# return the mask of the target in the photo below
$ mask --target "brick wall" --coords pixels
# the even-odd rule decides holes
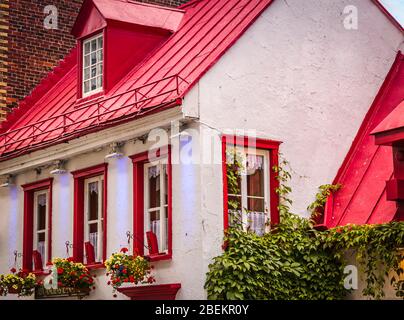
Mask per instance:
[[[0,5],[0,121],[4,118],[7,112],[18,104],[18,101],[27,96],[40,81],[71,49],[75,43],[74,38],[70,35],[70,31],[82,4],[83,0],[1,0]],[[43,9],[50,4],[55,6],[58,10],[58,30],[44,29],[44,20],[47,15]],[[186,0],[140,0],[144,2],[172,6],[177,6],[188,1]]]

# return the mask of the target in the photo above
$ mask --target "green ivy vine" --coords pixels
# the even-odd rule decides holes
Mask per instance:
[[[341,184],[327,184],[325,185],[321,185],[319,188],[319,192],[316,194],[315,201],[309,205],[307,209],[311,214],[311,215],[310,219],[314,221],[315,222],[322,216],[324,212],[324,208],[328,197],[333,193],[339,190],[342,186]]]
[[[391,281],[398,297],[404,297],[403,266],[400,262],[404,259],[404,253],[398,249],[404,246],[404,222],[392,222],[387,224],[358,226],[352,225],[321,231],[315,229],[312,220],[303,218],[291,212],[292,201],[290,199],[291,188],[287,185],[292,176],[287,170],[288,162],[282,161],[280,166],[272,168],[276,173],[280,183],[277,190],[280,200],[279,209],[281,220],[279,225],[272,227],[272,231],[260,236],[243,228],[238,214],[231,214],[230,225],[225,235],[226,250],[209,265],[205,286],[209,299],[228,300],[258,299],[273,300],[320,299],[324,300],[343,299],[351,291],[344,288],[344,267],[347,263],[347,255],[351,252],[355,252],[355,256],[366,278],[366,286],[362,294],[380,300],[384,295],[383,288],[388,275],[394,273]],[[227,164],[229,193],[237,194],[241,163],[238,156],[233,155],[234,162]],[[324,205],[328,192],[336,191],[337,186],[326,185],[320,189],[321,194],[309,208],[314,209]],[[236,202],[229,200],[229,210],[236,213],[238,206]]]

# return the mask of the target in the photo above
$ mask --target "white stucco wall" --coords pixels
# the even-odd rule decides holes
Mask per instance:
[[[403,36],[370,0],[339,1],[305,0],[279,0],[274,2],[201,80],[199,86],[192,90],[189,100],[199,101],[186,111],[191,117],[198,113],[202,122],[218,129],[255,129],[259,137],[283,141],[280,151],[290,163],[293,177],[291,182],[294,212],[305,215],[307,206],[313,199],[319,185],[332,182],[348,150],[363,119],[392,64]],[[343,23],[343,10],[346,5],[355,5],[358,10],[358,30],[345,30]],[[210,187],[204,189],[202,197],[208,203],[216,204],[215,212],[221,209],[220,192],[212,192]],[[221,190],[220,181],[216,180],[215,191]]]

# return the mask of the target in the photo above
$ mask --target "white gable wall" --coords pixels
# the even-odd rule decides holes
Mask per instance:
[[[281,152],[284,158],[289,161],[292,169],[293,208],[296,213],[307,215],[306,208],[313,199],[319,185],[332,182],[350,146],[363,119],[391,66],[403,36],[370,0],[336,1],[306,0],[279,0],[274,2],[201,80],[198,86],[191,91],[189,100],[196,100],[194,96],[199,96],[198,103],[184,111],[192,116],[199,112],[201,122],[215,128],[224,129],[256,129],[258,137],[282,141]],[[215,179],[216,186],[205,187],[201,196],[205,204],[212,207],[208,211],[221,212],[221,179]],[[355,5],[358,10],[358,30],[345,30],[343,23],[343,10],[346,5]],[[216,172],[212,174],[212,179],[220,174],[221,167],[217,165]]]

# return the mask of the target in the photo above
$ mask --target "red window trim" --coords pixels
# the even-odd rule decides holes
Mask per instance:
[[[24,215],[23,238],[23,261],[22,266],[23,270],[28,271],[32,271],[32,267],[33,261],[32,257],[33,249],[33,238],[34,216],[33,218],[34,210],[34,193],[38,191],[48,190],[49,194],[48,205],[49,205],[48,212],[48,246],[47,250],[48,256],[49,261],[43,261],[44,265],[50,263],[52,258],[52,192],[53,178],[50,178],[27,184],[21,186],[24,192]]]
[[[223,205],[224,227],[225,231],[229,227],[228,214],[228,201],[227,178],[226,156],[227,144],[231,143],[236,146],[247,147],[251,147],[252,141],[257,149],[268,150],[270,154],[270,180],[269,178],[270,186],[270,215],[271,225],[275,225],[279,223],[279,197],[275,190],[279,186],[279,182],[276,178],[276,173],[271,169],[275,166],[279,166],[279,145],[283,142],[258,138],[229,135],[222,135],[222,164],[223,186]]]
[[[168,253],[156,256],[150,256],[147,258],[151,261],[168,260],[172,258],[172,175],[171,152],[171,146],[170,145],[159,148],[155,153],[156,157],[150,159],[148,151],[131,156],[130,157],[133,163],[133,204],[134,202],[133,211],[133,228],[134,232],[133,243],[134,251],[143,257],[145,244],[144,241],[144,165],[160,157],[166,156],[168,160],[167,162],[168,184]]]
[[[103,248],[102,256],[104,261],[106,260],[107,244],[107,200],[108,190],[107,192],[108,166],[107,162],[102,164],[83,169],[78,170],[71,173],[74,179],[74,219],[73,242],[73,259],[77,262],[84,262],[84,182],[86,179],[102,175],[104,176],[103,196],[104,208],[104,213]]]

